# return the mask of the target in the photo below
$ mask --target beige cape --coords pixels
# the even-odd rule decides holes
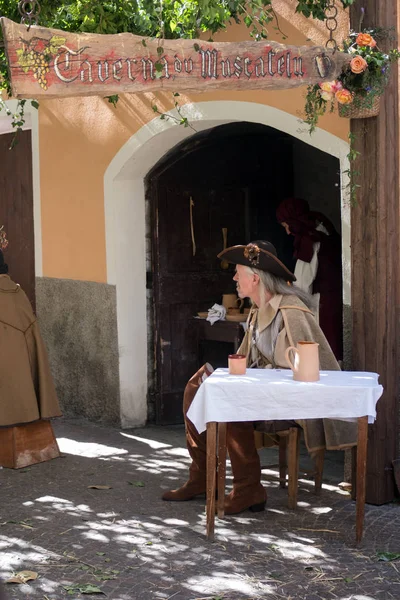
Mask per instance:
[[[60,410],[44,344],[40,334],[39,327],[28,298],[18,285],[13,282],[7,275],[0,275],[0,426],[10,426],[58,416],[62,416]]]

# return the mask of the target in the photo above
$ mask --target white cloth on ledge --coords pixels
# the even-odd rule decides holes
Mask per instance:
[[[376,404],[383,392],[383,388],[378,382],[377,373],[337,371],[320,371],[320,381],[311,383],[294,381],[292,371],[283,369],[248,369],[245,376],[230,375],[228,369],[219,368],[205,380],[198,390],[189,410],[187,416],[196,427],[199,433],[205,430],[208,422],[235,422],[266,420],[292,420],[325,418],[351,420],[368,415],[368,422],[373,423],[376,417]]]
[[[224,306],[218,304],[214,304],[208,311],[208,315],[206,319],[208,321],[213,325],[216,321],[225,319],[226,314],[226,310]]]

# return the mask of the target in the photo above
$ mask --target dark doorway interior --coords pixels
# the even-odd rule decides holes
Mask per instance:
[[[279,256],[290,268],[294,267],[292,240],[276,221],[275,210],[281,200],[290,196],[306,197],[312,208],[325,213],[340,231],[340,180],[338,160],[273,128],[255,124],[241,122],[222,126],[196,134],[169,152],[149,173],[146,180],[150,219],[152,267],[148,274],[151,301],[150,312],[152,352],[149,363],[150,399],[155,421],[160,424],[182,423],[182,394],[187,381],[200,366],[199,362],[205,358],[218,363],[218,357],[212,356],[211,346],[199,352],[196,321],[192,318],[198,311],[207,310],[214,302],[221,303],[221,294],[234,292],[233,267],[225,271],[216,255],[223,247],[222,229],[227,228],[227,246],[246,243],[258,239],[268,239],[276,246]],[[230,348],[221,342],[219,350],[225,361]]]
[[[18,137],[18,142],[11,151],[10,146],[13,139],[14,133],[0,135],[0,226],[3,224],[10,244],[4,253],[12,279],[22,287],[35,309],[35,263],[34,240],[33,205],[32,163],[31,131],[21,131]]]

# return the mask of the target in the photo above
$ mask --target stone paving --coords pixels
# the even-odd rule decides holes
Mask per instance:
[[[394,503],[380,507],[367,506],[364,541],[358,549],[354,544],[355,505],[337,485],[343,475],[338,452],[327,457],[325,473],[327,481],[319,498],[313,495],[311,482],[304,480],[300,482],[298,511],[287,510],[287,493],[271,481],[264,481],[268,491],[268,511],[255,515],[250,512],[216,521],[216,536],[214,544],[205,539],[204,499],[183,503],[167,503],[160,499],[163,490],[185,481],[189,461],[185,446],[183,428],[151,427],[133,430],[120,430],[94,425],[83,421],[61,419],[54,424],[63,457],[22,470],[1,469],[0,474],[0,578],[6,580],[14,573],[28,569],[38,573],[38,579],[22,585],[6,584],[7,598],[42,600],[105,598],[116,600],[255,600],[261,598],[269,600],[400,600],[400,560],[378,561],[379,552],[400,553],[400,503]],[[86,595],[81,592],[97,589],[103,594]],[[111,489],[92,489],[92,485],[107,486]]]

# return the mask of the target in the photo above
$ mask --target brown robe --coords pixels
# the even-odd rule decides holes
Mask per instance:
[[[298,341],[313,341],[319,344],[320,370],[341,370],[327,341],[313,314],[297,296],[287,295],[275,295],[262,309],[252,308],[248,320],[248,329],[237,353],[247,355],[247,364],[251,367],[256,354],[257,366],[263,368],[289,368],[285,358],[285,350],[292,345],[296,346]],[[307,448],[311,452],[324,448],[333,450],[344,449],[354,446],[357,442],[357,423],[328,419],[312,419],[297,421],[303,429]],[[258,336],[257,347],[254,343],[253,333],[254,329],[258,330]]]
[[[39,327],[28,298],[19,286],[12,281],[8,275],[0,275],[0,426],[10,426],[58,416],[61,414],[44,344],[40,334]]]

